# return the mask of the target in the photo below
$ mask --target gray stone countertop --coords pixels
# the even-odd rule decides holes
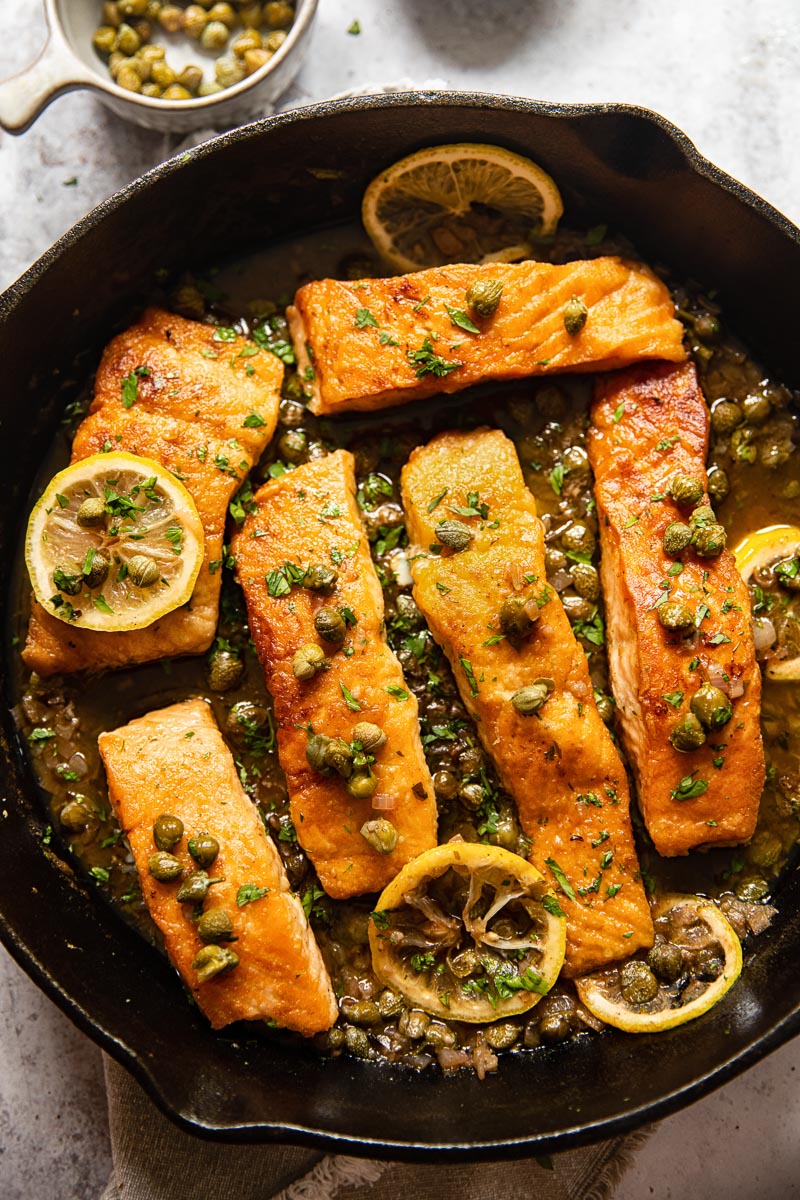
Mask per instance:
[[[451,86],[562,100],[628,101],[658,110],[685,130],[705,155],[755,189],[795,220],[800,219],[800,160],[795,151],[800,109],[800,9],[794,0],[672,0],[669,5],[622,0],[322,0],[308,61],[285,103],[301,104],[369,83],[444,81]],[[4,1200],[89,1200],[99,1194],[111,1167],[99,1050],[82,1037],[0,949],[0,1197]],[[796,1131],[800,1123],[800,1093],[794,1076],[800,1061],[799,1039],[691,1108],[660,1122],[619,1185],[617,1200],[698,1196],[705,1200],[748,1200],[752,1197],[800,1196]],[[8,286],[49,244],[104,197],[171,153],[180,139],[153,134],[122,123],[90,96],[75,92],[58,100],[23,138],[0,137],[0,287]],[[35,56],[45,33],[37,7],[0,0],[6,35],[0,43],[0,79],[21,68]],[[359,37],[346,33],[355,17],[362,27]]]

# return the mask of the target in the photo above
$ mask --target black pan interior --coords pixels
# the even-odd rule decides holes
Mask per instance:
[[[169,162],[95,210],[0,299],[0,350],[4,379],[0,408],[0,554],[7,565],[13,560],[33,478],[66,406],[86,381],[106,340],[151,297],[160,271],[196,267],[356,215],[365,184],[379,169],[421,145],[467,140],[499,143],[531,156],[553,174],[563,191],[569,223],[605,223],[628,234],[644,255],[716,289],[729,321],[787,382],[797,384],[793,338],[774,314],[793,311],[800,266],[800,234],[784,218],[701,159],[687,140],[659,117],[622,106],[558,106],[487,96],[448,93],[398,96],[325,104],[252,125]],[[708,1015],[681,1029],[654,1037],[605,1034],[530,1054],[506,1057],[494,1077],[401,1074],[345,1057],[327,1063],[241,1029],[214,1035],[185,1000],[174,972],[42,842],[46,814],[18,744],[12,717],[14,666],[9,630],[15,594],[6,569],[0,751],[4,779],[0,811],[0,937],[24,968],[84,1030],[135,1074],[166,1113],[195,1134],[246,1141],[285,1140],[395,1158],[494,1157],[559,1149],[633,1127],[695,1099],[791,1036],[800,1028],[800,881],[794,872],[778,895],[779,915],[735,989]]]

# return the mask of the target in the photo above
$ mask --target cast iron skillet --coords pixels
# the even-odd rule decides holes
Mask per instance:
[[[261,246],[270,239],[356,216],[364,186],[377,171],[420,145],[467,140],[499,143],[531,156],[553,174],[565,195],[567,221],[591,224],[604,221],[630,235],[645,256],[716,288],[729,320],[771,367],[793,383],[795,341],[773,314],[793,310],[800,278],[800,232],[775,210],[701,158],[686,137],[657,115],[627,106],[564,106],[476,94],[426,93],[325,103],[248,126],[165,163],[101,205],[42,257],[0,300],[0,359],[4,373],[0,411],[0,560],[8,564],[17,550],[33,477],[66,404],[96,363],[103,344],[149,298],[158,269],[186,267]],[[189,1132],[231,1141],[288,1141],[377,1156],[426,1160],[500,1157],[552,1151],[622,1132],[686,1105],[750,1065],[800,1030],[800,878],[795,871],[780,890],[778,917],[733,991],[705,1017],[672,1032],[650,1037],[608,1033],[527,1055],[504,1057],[499,1072],[480,1083],[473,1075],[407,1074],[347,1058],[328,1062],[238,1029],[215,1035],[185,999],[173,970],[41,841],[46,813],[20,749],[11,716],[13,665],[6,584],[0,755],[5,778],[0,810],[0,937],[19,963],[76,1024],[133,1073],[165,1113]]]

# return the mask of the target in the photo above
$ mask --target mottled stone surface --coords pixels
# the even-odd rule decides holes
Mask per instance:
[[[633,4],[628,0],[323,0],[308,61],[289,99],[300,104],[368,83],[444,78],[453,86],[560,100],[626,101],[657,109],[681,126],[708,157],[756,189],[794,219],[800,218],[800,161],[795,153],[800,100],[800,10],[794,0],[773,0],[757,6],[744,0],[673,0],[668,4]],[[90,1200],[99,1193],[110,1164],[99,1054],[0,951],[0,1199]],[[709,1200],[800,1196],[795,1135],[800,1121],[800,1091],[796,1083],[800,1042],[795,1042],[691,1109],[662,1121],[619,1186],[618,1200],[696,1196]],[[77,93],[60,98],[23,139],[0,136],[0,286],[4,287],[98,201],[171,153],[179,141],[124,125],[90,97]],[[43,39],[43,21],[34,6],[0,0],[7,36],[0,41],[0,78],[32,59]],[[345,32],[354,18],[361,20],[361,36]]]

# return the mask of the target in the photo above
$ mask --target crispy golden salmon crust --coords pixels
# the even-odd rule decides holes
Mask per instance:
[[[258,512],[248,517],[233,543],[238,579],[245,593],[250,627],[274,702],[280,761],[287,778],[292,817],[299,840],[313,862],[325,891],[336,899],[382,890],[405,863],[436,844],[436,809],[432,782],[421,747],[416,699],[406,688],[402,670],[383,634],[384,601],[355,498],[353,456],[342,450],[303,466],[263,486],[256,495]],[[379,787],[372,800],[351,798],[339,776],[327,778],[311,769],[305,756],[310,730],[351,741],[353,727],[361,720],[378,724],[389,739],[373,764]],[[338,582],[329,596],[298,586],[278,596],[273,573],[288,561],[299,566],[337,564]],[[314,616],[322,606],[349,611],[355,619],[340,650],[321,640],[315,631]],[[322,645],[328,656],[328,669],[305,682],[294,677],[292,663],[295,652],[308,642]],[[373,849],[359,831],[366,821],[383,816],[390,820],[399,834],[395,850],[386,856]]]
[[[480,430],[468,433],[446,433],[414,451],[403,471],[402,486],[410,539],[415,599],[452,665],[458,688],[505,788],[514,797],[525,834],[531,839],[530,861],[562,890],[558,898],[567,915],[566,974],[579,975],[653,944],[653,925],[640,877],[629,817],[629,795],[625,770],[596,708],[585,654],[576,641],[558,595],[546,584],[543,527],[521,473],[514,445],[499,431]],[[449,506],[466,507],[468,492],[476,492],[489,509],[486,519],[461,517],[473,531],[472,545],[460,553],[429,554],[437,522],[452,516]],[[534,601],[539,613],[532,635],[516,649],[505,637],[497,641],[499,610],[510,594]],[[521,716],[510,701],[515,691],[541,677],[551,678],[555,688],[537,715]],[[446,488],[446,498],[430,508]]]
[[[681,855],[696,847],[733,844],[748,840],[754,831],[766,770],[759,722],[761,679],[754,652],[749,595],[729,551],[710,559],[699,559],[691,548],[680,555],[681,573],[674,574],[676,560],[663,554],[662,538],[668,524],[688,517],[667,495],[668,484],[677,472],[697,476],[705,485],[709,414],[692,365],[655,364],[631,369],[597,383],[589,442],[599,521],[611,675],[626,752],[636,774],[640,804],[650,836],[660,855]],[[679,752],[670,745],[669,734],[679,719],[688,713],[692,697],[706,679],[730,690],[734,717],[696,752]],[[661,627],[655,605],[666,593],[695,613],[696,634],[684,638]],[[690,776],[694,785],[682,788],[701,793],[682,799],[680,782]]]
[[[648,268],[613,256],[558,265],[532,262],[478,266],[463,264],[431,269],[404,276],[348,282],[326,279],[301,286],[287,314],[301,371],[313,367],[311,410],[318,414],[381,408],[434,394],[456,392],[476,383],[563,372],[614,369],[645,358],[683,361],[682,330],[666,287]],[[471,285],[481,279],[502,282],[503,293],[495,313],[488,319],[478,318],[465,299]],[[581,331],[570,336],[565,327],[563,310],[574,296],[583,301],[589,314]],[[466,314],[480,332],[469,332],[455,324]]]
[[[162,934],[170,958],[196,1002],[216,1030],[236,1020],[271,1020],[307,1036],[328,1029],[337,1018],[337,1004],[323,960],[299,899],[291,893],[279,855],[241,785],[233,758],[224,742],[207,703],[193,699],[152,713],[99,737],[98,742],[108,778],[110,798],[133,853],[147,907]],[[219,881],[209,891],[204,910],[223,909],[232,917],[236,941],[231,943],[240,963],[232,970],[199,984],[192,964],[202,945],[190,905],[177,902],[178,882],[160,883],[148,873],[148,858],[155,850],[152,824],[161,813],[171,813],[184,823],[184,836],[174,851],[188,873],[196,868],[186,848],[189,837],[208,832],[219,842],[220,852],[208,874]],[[265,895],[240,906],[236,899],[243,884],[269,889]]]
[[[78,428],[72,447],[72,463],[110,447],[157,460],[182,480],[195,501],[205,534],[205,558],[190,602],[146,628],[127,632],[106,633],[72,628],[33,602],[27,641],[23,656],[26,665],[41,675],[121,666],[207,650],[216,631],[221,580],[220,560],[228,502],[275,431],[283,369],[277,357],[263,350],[247,356],[254,346],[241,337],[226,343],[215,340],[215,329],[157,309],[147,309],[140,322],[115,338],[105,351],[96,376],[94,398],[88,415]],[[137,399],[128,409],[122,403],[122,380],[138,367],[146,367],[150,374],[137,376]]]

